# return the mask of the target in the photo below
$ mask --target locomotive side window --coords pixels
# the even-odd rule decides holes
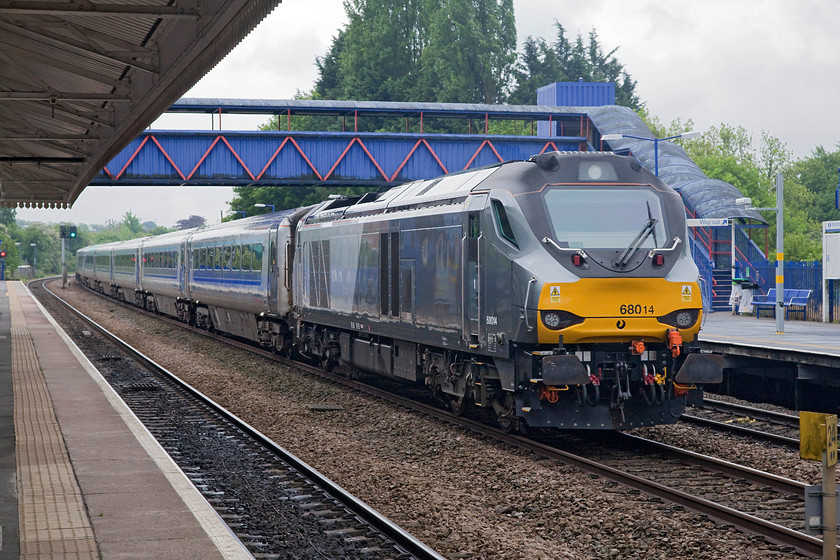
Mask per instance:
[[[516,240],[504,207],[501,201],[494,199],[492,201],[492,207],[496,224],[498,226],[499,232],[502,238],[509,242],[518,249],[518,244]]]
[[[645,188],[628,187],[617,189],[562,187],[558,186],[548,190],[544,196],[545,208],[557,242],[562,247],[596,249],[617,249],[627,247],[641,234],[645,236],[639,248],[661,248],[670,241],[667,235],[661,202],[655,193]]]

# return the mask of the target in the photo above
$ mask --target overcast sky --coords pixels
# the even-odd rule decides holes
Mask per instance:
[[[665,125],[676,118],[693,119],[697,131],[723,123],[747,128],[757,146],[762,129],[784,141],[797,158],[809,155],[817,145],[835,151],[840,141],[840,76],[836,59],[840,46],[837,24],[840,11],[835,0],[638,0],[631,3],[615,0],[513,0],[520,45],[528,35],[554,41],[554,19],[563,24],[571,38],[596,30],[605,53],[618,47],[616,56],[637,83],[637,94]],[[346,22],[342,0],[285,0],[238,47],[184,96],[205,97],[284,99],[312,88],[316,76],[315,57],[325,54],[334,34]],[[70,210],[18,209],[20,219],[50,222],[101,223],[120,218],[130,210],[142,220],[170,227],[178,220],[195,213],[216,224],[233,195],[230,188],[88,187]],[[209,116],[164,116],[152,125],[156,128],[210,129]],[[265,119],[239,119],[228,116],[222,118],[224,128],[252,129]]]

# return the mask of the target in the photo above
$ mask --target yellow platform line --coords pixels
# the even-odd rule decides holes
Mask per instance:
[[[94,537],[93,530],[54,411],[53,406],[18,297],[25,290],[14,283],[8,283],[11,318],[12,375],[13,379],[19,521],[21,560],[65,559],[94,560],[100,557]]]

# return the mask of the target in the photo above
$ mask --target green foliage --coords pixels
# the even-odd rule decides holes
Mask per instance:
[[[496,103],[504,100],[507,86],[516,56],[516,35],[512,0],[349,0],[344,4],[349,21],[333,40],[328,52],[316,62],[320,74],[313,91],[322,98],[359,100]]]
[[[257,208],[253,205],[258,203],[275,205],[275,211],[297,208],[316,204],[326,200],[333,194],[352,196],[359,195],[375,190],[375,187],[340,187],[307,186],[303,187],[243,187],[234,189],[235,195],[230,204],[231,208],[231,214],[223,220],[228,221],[243,218],[242,212],[249,216],[270,212],[270,208]]]
[[[412,87],[412,98],[440,102],[472,102],[492,104],[502,102],[506,96],[506,89],[516,57],[516,34],[512,0],[442,0],[434,4],[435,8],[429,15],[428,41],[420,55],[417,83]]]
[[[590,32],[586,42],[580,34],[573,43],[568,40],[565,28],[555,19],[555,26],[557,33],[555,43],[550,47],[543,38],[528,37],[523,44],[523,52],[519,54],[519,60],[514,71],[515,84],[508,101],[513,104],[534,104],[536,100],[535,89],[551,83],[561,81],[612,82],[616,83],[616,104],[639,110],[642,105],[635,90],[636,83],[615,56],[618,48],[605,53],[594,29]]]
[[[16,209],[12,208],[0,208],[0,224],[4,224],[8,226],[16,226]]]

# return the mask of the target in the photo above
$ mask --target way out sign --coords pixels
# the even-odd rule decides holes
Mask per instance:
[[[819,461],[823,461],[823,452],[825,451],[826,466],[834,466],[837,462],[837,416],[832,414],[815,413],[802,411],[800,415],[800,455],[802,459]]]

